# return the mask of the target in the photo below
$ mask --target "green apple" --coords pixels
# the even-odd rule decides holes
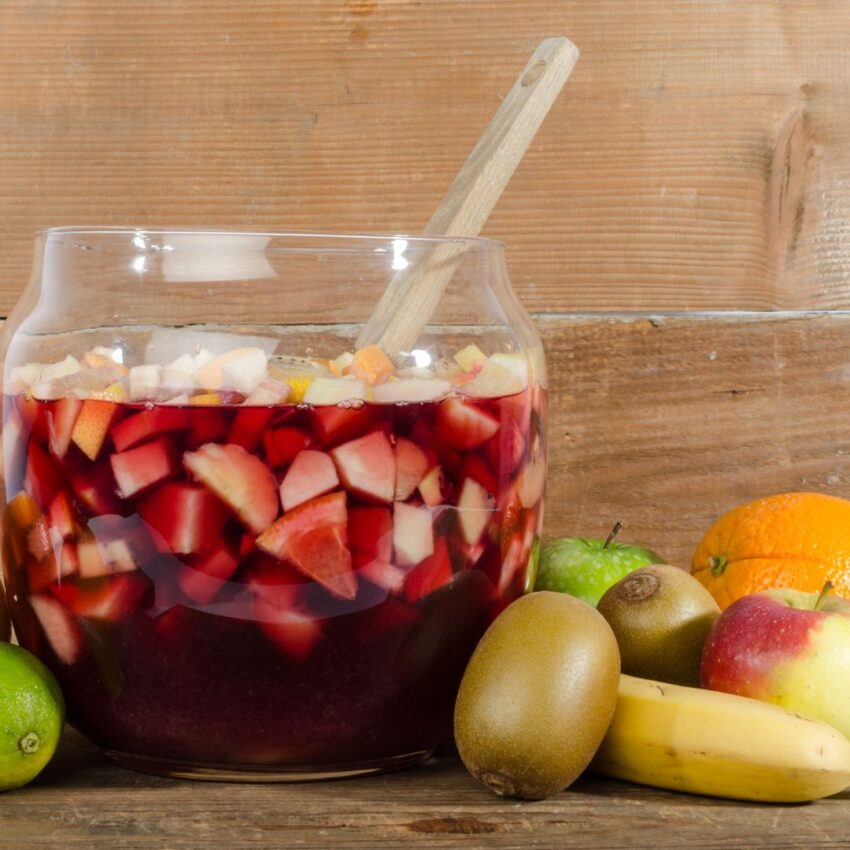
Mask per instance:
[[[569,593],[595,606],[606,590],[629,573],[643,566],[665,562],[651,550],[638,546],[615,542],[614,538],[622,526],[618,522],[607,539],[561,538],[550,541],[542,547],[535,586],[535,590],[545,590]]]

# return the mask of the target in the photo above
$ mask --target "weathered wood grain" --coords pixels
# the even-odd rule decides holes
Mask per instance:
[[[96,850],[209,850],[256,847],[330,849],[418,846],[440,848],[482,847],[517,850],[533,847],[586,848],[741,848],[770,847],[781,850],[846,847],[846,794],[806,806],[763,806],[673,794],[586,776],[569,790],[545,802],[519,803],[498,798],[478,785],[449,752],[421,768],[389,776],[343,782],[278,786],[211,784],[152,778],[110,765],[74,731],[68,730],[59,754],[40,779],[27,788],[4,796],[0,805],[0,849],[5,850],[52,848]]]
[[[714,519],[742,501],[785,490],[815,490],[850,498],[850,315],[833,314],[777,317],[757,314],[737,317],[619,318],[592,316],[567,320],[540,320],[550,375],[550,474],[547,487],[546,526],[548,534],[604,535],[618,518],[626,523],[622,539],[643,541],[674,563],[688,564],[697,542]]]
[[[532,310],[845,307],[850,301],[850,192],[850,69],[846,45],[850,7],[844,0],[738,0],[630,0],[419,2],[408,0],[184,0],[49,0],[7,0],[0,10],[0,314],[8,311],[28,273],[33,230],[57,223],[220,225],[247,227],[415,232],[423,226],[534,45],[547,35],[566,33],[583,51],[577,70],[491,218],[488,233],[508,240],[514,282]]]

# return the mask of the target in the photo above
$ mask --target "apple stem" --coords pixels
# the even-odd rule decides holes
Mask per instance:
[[[834,587],[831,581],[827,580],[824,585],[815,603],[814,608],[815,611],[819,611],[823,602],[825,601]]]
[[[615,539],[623,527],[623,523],[618,520],[614,525],[611,531],[605,541],[602,548],[603,550],[608,548],[609,546]]]

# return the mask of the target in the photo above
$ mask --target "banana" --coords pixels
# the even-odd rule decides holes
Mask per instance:
[[[763,802],[804,802],[835,794],[850,786],[850,741],[836,730],[820,721],[804,718],[778,706],[735,695],[663,683],[621,675],[618,700],[612,723],[589,769],[622,780],[689,793]]]

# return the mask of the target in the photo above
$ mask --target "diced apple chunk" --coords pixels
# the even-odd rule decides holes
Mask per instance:
[[[272,405],[285,403],[288,399],[293,389],[287,384],[275,381],[271,379],[266,379],[254,390],[249,394],[245,400],[244,404],[249,405]]]
[[[124,498],[129,498],[161,481],[174,476],[180,470],[174,445],[169,439],[162,437],[152,442],[146,443],[124,451],[112,454],[110,460],[120,495]]]
[[[52,411],[48,413],[49,448],[52,454],[60,458],[64,458],[70,445],[75,424],[83,405],[82,401],[74,397],[66,397],[58,401]]]
[[[394,501],[405,501],[413,494],[428,469],[428,459],[424,451],[413,442],[403,437],[398,437],[394,448],[396,475]]]
[[[524,390],[527,384],[525,380],[518,375],[516,370],[496,361],[491,356],[484,364],[480,372],[470,381],[460,387],[460,391],[467,395],[482,398],[491,398],[514,395]]]
[[[72,617],[60,602],[54,597],[48,594],[37,594],[30,597],[29,601],[33,611],[56,657],[64,664],[72,664],[79,658],[83,644],[82,632]]]
[[[129,393],[131,401],[157,400],[161,383],[161,366],[156,364],[133,366],[129,372]]]
[[[446,397],[451,392],[451,384],[447,381],[435,378],[401,378],[375,387],[372,392],[374,402],[386,404],[397,403],[421,403],[433,401]]]
[[[476,344],[470,344],[457,352],[454,356],[455,362],[465,371],[470,371],[479,363],[485,361],[487,357]]]
[[[445,483],[442,471],[439,466],[434,466],[424,475],[418,485],[419,492],[425,504],[432,508],[442,504],[445,498]]]
[[[308,404],[315,405],[337,405],[347,402],[365,400],[367,396],[365,384],[360,380],[344,378],[317,378],[311,381],[304,394],[303,401]]]
[[[367,560],[358,567],[358,574],[377,586],[389,592],[398,593],[404,587],[407,571],[388,562],[375,558]]]
[[[214,546],[227,519],[227,513],[221,502],[204,486],[180,482],[166,482],[142,498],[137,506],[140,515],[163,539],[168,548],[176,554],[188,555],[206,552]]]
[[[449,398],[438,405],[437,412],[437,423],[436,432],[437,440],[455,449],[463,450],[476,448],[492,437],[500,428],[499,420],[475,403],[458,398]]]
[[[396,563],[403,565],[414,565],[434,553],[434,541],[432,519],[430,510],[426,507],[419,507],[396,501],[394,505],[394,518],[393,541]]]
[[[477,544],[493,514],[495,503],[494,497],[472,478],[466,478],[463,483],[458,500],[457,510],[460,527],[464,540],[471,545]]]
[[[194,452],[186,452],[183,462],[190,473],[230,507],[243,522],[256,533],[260,534],[272,524],[277,514],[278,497],[274,476],[264,463],[239,445],[207,443]]]
[[[280,499],[284,511],[289,511],[301,504],[336,489],[339,485],[339,480],[334,463],[330,456],[324,452],[313,450],[303,450],[294,459],[280,485]]]
[[[387,503],[392,502],[395,490],[395,459],[391,445],[383,431],[375,431],[367,435],[343,444],[331,450],[331,455],[336,465],[340,478],[347,490],[362,498]]]

